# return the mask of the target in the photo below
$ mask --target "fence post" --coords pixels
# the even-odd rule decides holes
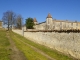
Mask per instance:
[[[22,36],[24,36],[24,27],[22,27]]]

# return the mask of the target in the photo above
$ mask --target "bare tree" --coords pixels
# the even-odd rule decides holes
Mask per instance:
[[[9,31],[10,26],[12,29],[12,24],[14,23],[16,16],[16,14],[15,13],[11,11],[6,11],[8,12],[4,12],[3,15],[2,19],[3,23],[7,25]]]
[[[21,29],[22,27],[22,17],[23,16],[19,15],[17,17],[17,28]]]

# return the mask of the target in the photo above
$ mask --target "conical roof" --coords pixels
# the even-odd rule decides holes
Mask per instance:
[[[35,19],[34,17],[33,22],[37,22],[36,17]]]
[[[49,13],[47,17],[48,18],[52,18],[51,14]]]

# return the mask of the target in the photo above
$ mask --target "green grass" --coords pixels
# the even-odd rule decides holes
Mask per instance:
[[[0,29],[0,60],[10,60],[9,57],[10,51],[6,48],[8,48],[10,44],[7,37],[6,36],[6,31],[5,31],[2,29]]]
[[[10,35],[12,39],[13,39],[16,44],[16,45],[25,55],[27,59],[28,60],[48,60],[46,57],[35,51],[29,46],[24,44],[24,43],[21,42],[19,37],[22,37],[18,35],[18,38],[16,33],[14,37],[14,33],[13,33]],[[21,39],[22,40],[25,38]]]
[[[33,42],[15,33],[11,33],[13,40],[15,40],[17,45],[24,53],[24,54],[28,57],[26,58],[31,57],[35,54],[35,57],[38,53],[36,55],[35,53],[37,52],[35,52],[31,53],[33,50],[29,47],[24,45],[25,46],[21,46],[24,44],[17,40],[21,40],[37,48],[41,50],[45,53],[52,57],[53,58],[57,60],[73,60],[73,59],[61,53],[56,51],[44,46]],[[29,54],[28,53],[33,55],[31,56],[32,55],[27,55]],[[42,58],[41,60],[46,60]],[[30,60],[34,60],[36,59],[32,59]],[[29,50],[27,49],[31,49],[32,50]],[[14,35],[15,35],[15,36],[14,37]],[[18,45],[18,43],[19,43],[19,44]],[[40,57],[39,56],[39,58],[40,58]],[[39,60],[39,59],[38,58],[38,60]]]

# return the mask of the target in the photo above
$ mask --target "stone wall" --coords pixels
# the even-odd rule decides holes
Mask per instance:
[[[62,33],[48,32],[24,32],[24,37],[29,38],[27,39],[31,39],[30,40],[35,42],[46,46],[57,50],[61,52],[72,56],[76,58],[80,59],[80,33]],[[13,30],[13,32],[15,32],[21,35],[22,35],[22,31],[20,30]]]
[[[34,29],[39,30],[45,30],[46,26],[46,23],[42,23],[37,25],[36,26],[35,24]]]

